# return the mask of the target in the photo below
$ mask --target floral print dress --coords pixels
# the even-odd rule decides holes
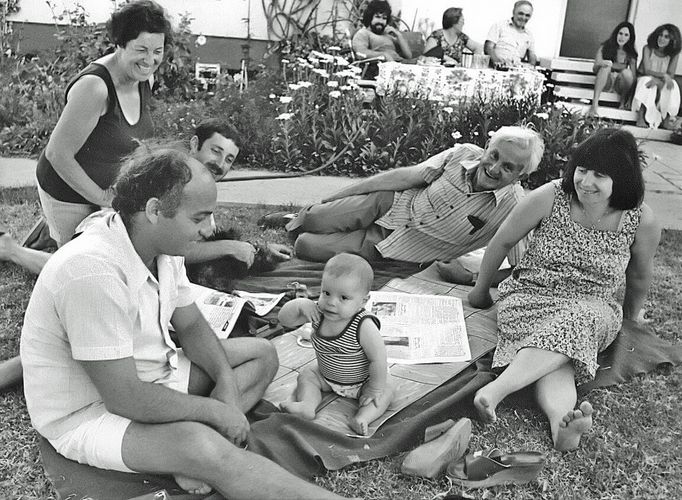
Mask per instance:
[[[622,324],[622,307],[615,299],[615,293],[625,280],[625,271],[630,259],[630,249],[641,218],[641,208],[623,211],[617,232],[586,228],[570,218],[570,196],[562,190],[560,181],[555,181],[555,199],[551,215],[542,221],[536,230],[528,249],[510,277],[499,285],[498,324],[498,343],[493,362],[493,368],[509,365],[520,348],[533,347],[562,353],[572,358],[577,386],[594,378],[597,368],[597,354],[606,348],[615,338]]]
[[[428,38],[433,38],[441,48],[443,52],[443,54],[448,56],[460,63],[462,62],[462,53],[468,42],[469,38],[465,33],[460,33],[456,40],[451,44],[449,44],[444,35],[443,30],[434,30]]]

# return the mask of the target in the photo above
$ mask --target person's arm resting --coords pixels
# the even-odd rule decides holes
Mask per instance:
[[[279,322],[286,328],[294,328],[302,325],[308,322],[312,322],[319,321],[320,315],[319,308],[315,302],[306,298],[297,298],[291,300],[282,306],[278,315]]]
[[[378,191],[401,191],[413,188],[426,186],[426,182],[422,174],[422,168],[419,164],[414,166],[400,167],[392,170],[380,173],[366,179],[360,181],[348,187],[343,189],[327,198],[321,201],[326,202],[350,196],[370,193]]]
[[[359,401],[360,406],[365,406],[376,401],[386,389],[386,383],[388,366],[385,345],[378,328],[374,322],[370,319],[366,319],[360,324],[359,335],[359,341],[362,348],[369,361],[369,377],[363,389],[361,397]]]
[[[101,206],[110,206],[112,193],[99,187],[86,173],[75,158],[76,153],[80,150],[89,136],[96,126],[101,116],[106,112],[108,100],[108,93],[106,85],[100,78],[87,75],[77,81],[69,91],[67,103],[50,137],[45,153],[47,158],[55,170],[68,185],[91,203]]]
[[[213,241],[198,241],[187,254],[185,258],[186,262],[190,264],[201,263],[229,256],[246,263],[249,268],[253,264],[254,256],[256,250],[250,243],[237,240],[217,240]]]
[[[642,205],[642,217],[631,248],[631,256],[626,271],[626,286],[623,304],[623,314],[625,319],[637,320],[644,303],[653,275],[653,258],[661,236],[661,228],[652,211],[647,205]]]
[[[515,207],[498,230],[487,247],[482,261],[479,275],[474,287],[468,297],[471,306],[479,308],[486,308],[493,304],[492,298],[490,294],[490,288],[499,267],[505,257],[518,242],[539,224],[542,219],[550,214],[554,200],[554,187],[553,183],[548,183],[529,194]]]

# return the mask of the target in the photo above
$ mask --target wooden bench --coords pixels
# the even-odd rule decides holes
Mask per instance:
[[[569,110],[585,113],[588,111],[594,95],[594,85],[596,77],[593,71],[594,60],[586,59],[558,58],[551,61],[550,69],[552,70],[551,78],[555,85],[555,95],[568,100],[564,103]],[[601,92],[599,100],[599,117],[629,122],[636,122],[637,113],[629,110],[618,109],[620,97],[616,92]]]

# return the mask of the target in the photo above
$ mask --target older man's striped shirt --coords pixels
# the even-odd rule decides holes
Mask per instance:
[[[428,185],[424,188],[414,188],[395,193],[392,207],[384,216],[377,220],[377,224],[393,231],[387,238],[378,243],[376,247],[385,258],[415,262],[453,259],[487,245],[506,217],[523,196],[523,190],[519,183],[514,183],[494,191],[473,192],[471,181],[484,150],[472,144],[461,144],[434,156],[420,164],[424,180]],[[526,248],[526,240],[522,239],[508,254],[509,264],[516,265]]]

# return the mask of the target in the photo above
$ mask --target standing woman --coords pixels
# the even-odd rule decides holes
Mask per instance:
[[[492,368],[504,368],[500,376],[476,392],[474,403],[483,421],[495,421],[495,408],[507,395],[533,384],[539,406],[549,419],[554,447],[563,451],[577,448],[581,437],[592,425],[592,406],[586,401],[576,408],[577,397],[576,386],[594,379],[598,367],[597,356],[617,337],[623,318],[638,321],[652,279],[654,254],[660,238],[660,228],[651,209],[642,202],[645,190],[636,141],[630,132],[609,128],[596,131],[575,150],[560,181],[553,181],[537,189],[518,204],[497,232],[486,249],[477,282],[467,298],[473,307],[489,307],[492,303],[489,287],[494,274],[508,250],[533,229],[533,238],[526,252],[510,276],[499,286],[498,323],[498,342]],[[621,305],[615,296],[624,283],[626,291]]]
[[[682,39],[679,28],[672,24],[665,24],[656,28],[647,38],[647,44],[643,49],[643,56],[639,68],[639,76],[633,101],[632,111],[638,111],[637,126],[656,128],[668,117],[669,121],[663,125],[670,128],[678,112],[680,104],[680,91],[677,83],[674,78],[682,45]]]
[[[153,74],[162,61],[165,47],[172,41],[171,26],[162,7],[150,0],[139,0],[124,5],[113,14],[107,24],[109,35],[115,46],[115,51],[91,63],[72,80],[66,90],[66,104],[46,148],[39,158],[37,169],[40,201],[53,238],[60,247],[70,240],[77,225],[91,213],[110,205],[113,196],[110,188],[119,172],[120,159],[136,148],[136,140],[153,136],[153,125],[150,113],[151,88],[153,81]]]
[[[631,90],[635,81],[638,54],[635,48],[635,33],[634,26],[626,21],[618,24],[612,32],[609,38],[600,46],[595,57],[593,71],[596,75],[592,105],[588,113],[592,116],[598,116],[598,103],[601,92],[613,90],[620,95],[620,108],[624,109],[631,96]]]
[[[465,47],[474,52],[478,52],[482,53],[482,46],[472,40],[465,34],[462,31],[464,24],[463,9],[453,7],[445,10],[443,14],[442,23],[443,29],[433,31],[426,41],[424,52],[424,57],[435,57],[440,58],[442,63],[462,65],[462,52]]]

